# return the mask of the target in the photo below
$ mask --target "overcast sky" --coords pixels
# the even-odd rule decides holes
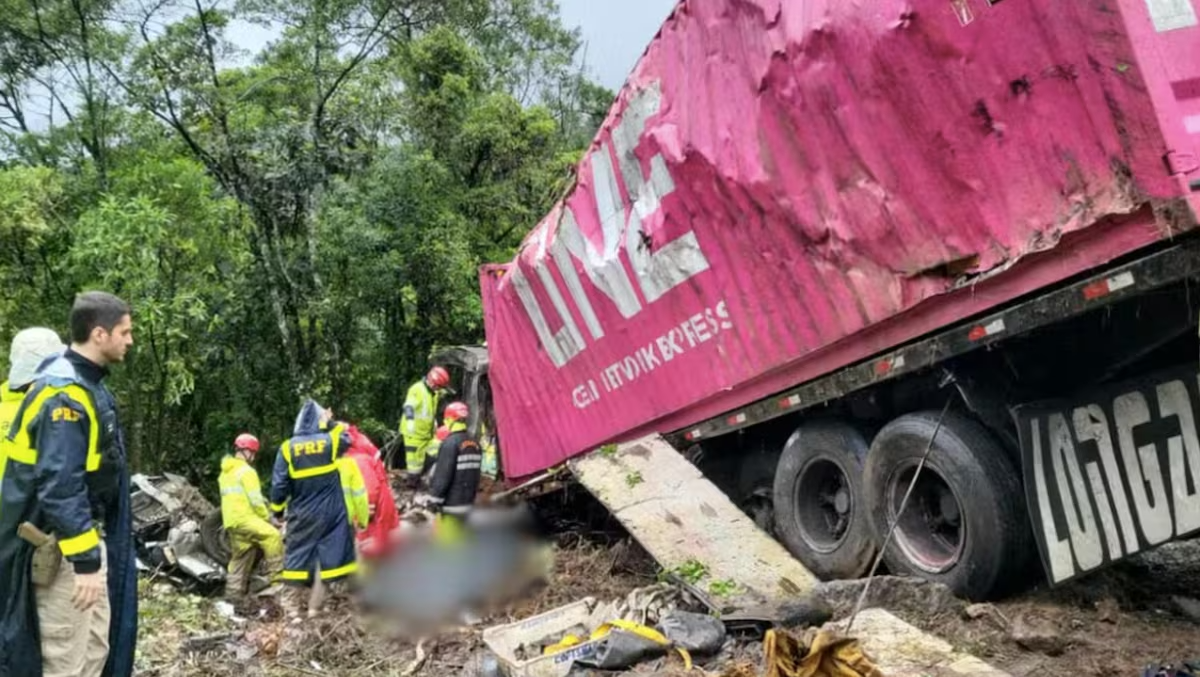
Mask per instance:
[[[564,24],[569,27],[580,27],[586,48],[586,62],[592,73],[600,83],[614,90],[620,87],[650,41],[675,5],[676,0],[559,0]]]
[[[566,27],[579,27],[586,48],[580,52],[590,72],[600,83],[613,90],[619,89],[646,47],[676,3],[676,0],[559,0],[563,21]],[[230,29],[230,38],[243,49],[255,52],[274,36],[273,31],[242,22],[236,22]]]

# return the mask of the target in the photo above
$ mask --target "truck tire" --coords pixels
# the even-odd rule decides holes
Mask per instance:
[[[222,515],[219,509],[211,512],[202,520],[199,530],[201,545],[206,554],[222,566],[227,566],[231,557],[231,548],[228,534],[223,525]]]
[[[963,414],[947,412],[905,509],[884,552],[884,560],[893,574],[908,574],[945,584],[958,596],[974,600],[985,599],[1012,581],[1003,580],[1006,575],[1023,577],[1032,547],[1021,481],[1007,453],[981,424]],[[940,412],[921,412],[901,416],[884,427],[875,438],[867,460],[864,480],[868,508],[877,542],[883,543],[892,524],[897,522],[898,509],[937,427]]]
[[[788,550],[818,577],[828,580],[857,578],[868,571],[877,550],[864,499],[862,473],[869,447],[866,438],[855,428],[839,422],[822,422],[803,425],[794,432],[785,444],[774,479],[773,492],[776,534]]]

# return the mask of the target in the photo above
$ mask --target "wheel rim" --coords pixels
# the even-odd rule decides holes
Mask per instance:
[[[827,459],[816,459],[805,466],[795,484],[794,504],[798,507],[796,520],[803,539],[814,550],[821,553],[830,553],[836,550],[846,538],[855,506],[855,500],[849,479],[839,465]]]
[[[889,524],[896,524],[893,540],[913,565],[927,573],[941,573],[955,566],[961,557],[966,542],[966,526],[962,518],[962,504],[953,489],[937,471],[927,463],[921,471],[903,514],[898,514],[905,495],[919,464],[914,462],[903,466],[894,473],[888,487],[886,508]]]

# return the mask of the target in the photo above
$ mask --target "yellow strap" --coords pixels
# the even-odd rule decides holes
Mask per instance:
[[[670,642],[665,636],[654,629],[628,620],[616,619],[600,626],[589,636],[592,641],[602,638],[615,628],[630,632],[661,645],[669,646]],[[674,647],[681,657],[685,664],[685,671],[690,671],[693,666],[692,660],[688,651],[680,647]]]
[[[352,562],[344,566],[329,570],[322,570],[319,577],[323,580],[339,577],[353,573],[358,570],[358,562]]]
[[[293,479],[301,479],[323,475],[337,471],[337,466],[335,462],[330,464],[299,470],[292,470],[291,475]]]
[[[271,503],[270,507],[273,512],[282,512],[287,508],[287,503],[286,501],[280,504],[276,503]]]
[[[309,572],[305,571],[285,570],[281,572],[280,577],[282,580],[301,581],[307,581],[309,578]]]
[[[567,634],[558,642],[544,648],[543,652],[543,656],[548,656],[556,654],[581,643],[582,641],[578,636],[571,634]]]
[[[58,541],[63,555],[67,557],[80,554],[99,546],[100,540],[97,530],[93,528],[76,536]]]

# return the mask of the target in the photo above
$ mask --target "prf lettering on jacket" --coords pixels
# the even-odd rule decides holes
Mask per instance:
[[[309,441],[296,445],[296,449],[299,455],[314,455],[323,453],[328,443],[326,440],[320,440],[318,441]]]
[[[56,422],[60,421],[77,422],[80,420],[80,414],[69,407],[58,407],[52,411],[52,420]]]

